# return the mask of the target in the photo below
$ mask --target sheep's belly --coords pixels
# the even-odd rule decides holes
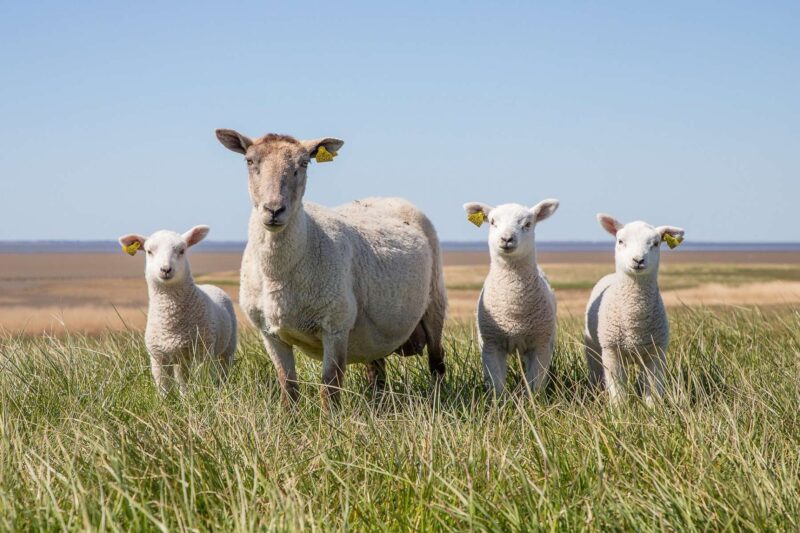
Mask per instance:
[[[347,364],[356,363],[367,363],[386,356],[393,352],[403,341],[398,341],[398,346],[396,346],[384,339],[371,338],[367,339],[360,335],[358,331],[352,331],[348,343]],[[306,355],[314,359],[321,361],[324,355],[324,347],[322,339],[300,331],[282,328],[276,332],[278,337],[284,342],[299,349]]]

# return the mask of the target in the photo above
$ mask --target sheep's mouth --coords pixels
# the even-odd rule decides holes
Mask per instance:
[[[510,253],[516,250],[517,246],[515,245],[500,245],[499,247],[502,252],[506,253]]]
[[[272,220],[273,221],[268,221],[264,223],[265,228],[271,232],[277,232],[282,230],[286,226],[285,222],[280,222]]]

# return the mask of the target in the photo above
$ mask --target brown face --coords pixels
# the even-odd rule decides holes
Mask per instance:
[[[329,152],[336,152],[344,142],[330,137],[311,141],[299,141],[289,136],[269,134],[254,141],[232,130],[217,130],[216,134],[221,143],[228,148],[245,156],[249,177],[249,189],[254,211],[259,215],[266,229],[272,232],[280,232],[288,225],[301,205],[306,183],[309,162],[323,145]]]
[[[276,140],[253,143],[245,153],[249,176],[249,189],[254,210],[259,213],[266,229],[275,232],[281,231],[292,217],[301,203],[305,189],[307,168],[310,160],[307,150],[298,142],[293,140]]]

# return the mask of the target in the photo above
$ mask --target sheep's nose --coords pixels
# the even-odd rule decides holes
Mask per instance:
[[[644,266],[645,260],[644,258],[635,258],[633,259],[635,267],[640,267]]]
[[[513,244],[515,240],[514,236],[501,236],[500,239],[501,243],[504,244],[508,245],[509,244]]]
[[[270,214],[270,215],[273,220],[275,219],[286,210],[286,206],[282,205],[278,207],[271,206],[265,203],[261,206],[266,212]]]
[[[161,272],[166,275],[170,274],[173,270],[174,269],[170,266],[163,266],[159,268]]]

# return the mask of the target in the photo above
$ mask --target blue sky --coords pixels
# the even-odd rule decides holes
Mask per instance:
[[[245,240],[249,204],[244,161],[218,144],[212,130],[225,126],[253,136],[276,131],[304,138],[335,136],[347,141],[335,162],[310,168],[307,198],[329,206],[374,195],[403,195],[425,209],[445,240],[483,240],[486,232],[467,223],[460,205],[466,201],[534,203],[549,196],[561,199],[561,210],[537,230],[541,240],[600,240],[607,238],[594,219],[595,212],[686,227],[688,239],[708,241],[798,241],[797,208],[800,184],[800,2],[421,2],[251,3],[173,2],[0,2],[0,239],[113,239],[122,233],[210,224],[214,240]]]

